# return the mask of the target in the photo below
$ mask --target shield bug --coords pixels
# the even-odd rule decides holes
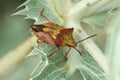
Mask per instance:
[[[49,55],[47,56],[49,57],[56,53],[58,51],[64,46],[66,46],[70,48],[65,52],[64,57],[64,59],[67,59],[67,55],[69,52],[71,48],[73,48],[79,52],[80,54],[81,55],[82,55],[80,51],[76,48],[77,44],[78,43],[79,43],[89,38],[96,36],[96,34],[88,37],[80,41],[76,42],[75,41],[72,34],[73,34],[73,28],[62,28],[64,27],[52,22],[45,16],[43,14],[44,9],[43,9],[40,14],[40,16],[47,20],[48,22],[42,24],[36,25],[32,25],[32,28],[31,26],[34,35],[38,38],[37,43],[38,43],[42,42],[50,45],[55,46],[58,48]]]

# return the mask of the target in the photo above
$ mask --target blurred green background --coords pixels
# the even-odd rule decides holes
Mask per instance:
[[[16,9],[19,5],[26,1],[27,0],[0,0],[0,58],[5,55],[5,54],[13,49],[25,40],[29,34],[29,30],[31,25],[32,25],[34,21],[30,20],[25,20],[25,18],[24,20],[25,16],[19,16],[21,15],[14,16],[10,16],[14,13],[23,8],[25,7],[19,8],[21,9]]]

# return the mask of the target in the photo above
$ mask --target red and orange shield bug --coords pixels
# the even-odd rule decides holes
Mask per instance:
[[[34,35],[38,38],[37,43],[38,43],[42,42],[50,45],[55,46],[58,48],[49,55],[47,56],[49,57],[51,56],[61,49],[61,47],[65,46],[69,47],[69,48],[64,55],[64,59],[67,59],[67,55],[69,52],[71,48],[73,48],[79,52],[80,54],[81,55],[82,55],[80,51],[76,48],[77,44],[78,43],[79,43],[89,38],[96,36],[96,34],[88,37],[80,41],[76,42],[75,41],[73,38],[73,28],[63,28],[63,26],[61,26],[55,23],[51,22],[48,18],[43,15],[43,13],[44,9],[43,9],[40,14],[40,16],[41,16],[49,22],[37,25],[32,25],[32,28],[31,26]]]

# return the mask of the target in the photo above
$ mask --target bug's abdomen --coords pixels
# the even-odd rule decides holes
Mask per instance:
[[[55,42],[54,41],[48,33],[44,32],[34,32],[34,33],[38,39],[47,44],[49,44],[55,46],[56,46]]]

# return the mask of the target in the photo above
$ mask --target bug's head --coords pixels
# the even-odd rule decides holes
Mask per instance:
[[[33,31],[38,32],[42,31],[42,28],[45,26],[41,25],[32,25],[31,27]]]

